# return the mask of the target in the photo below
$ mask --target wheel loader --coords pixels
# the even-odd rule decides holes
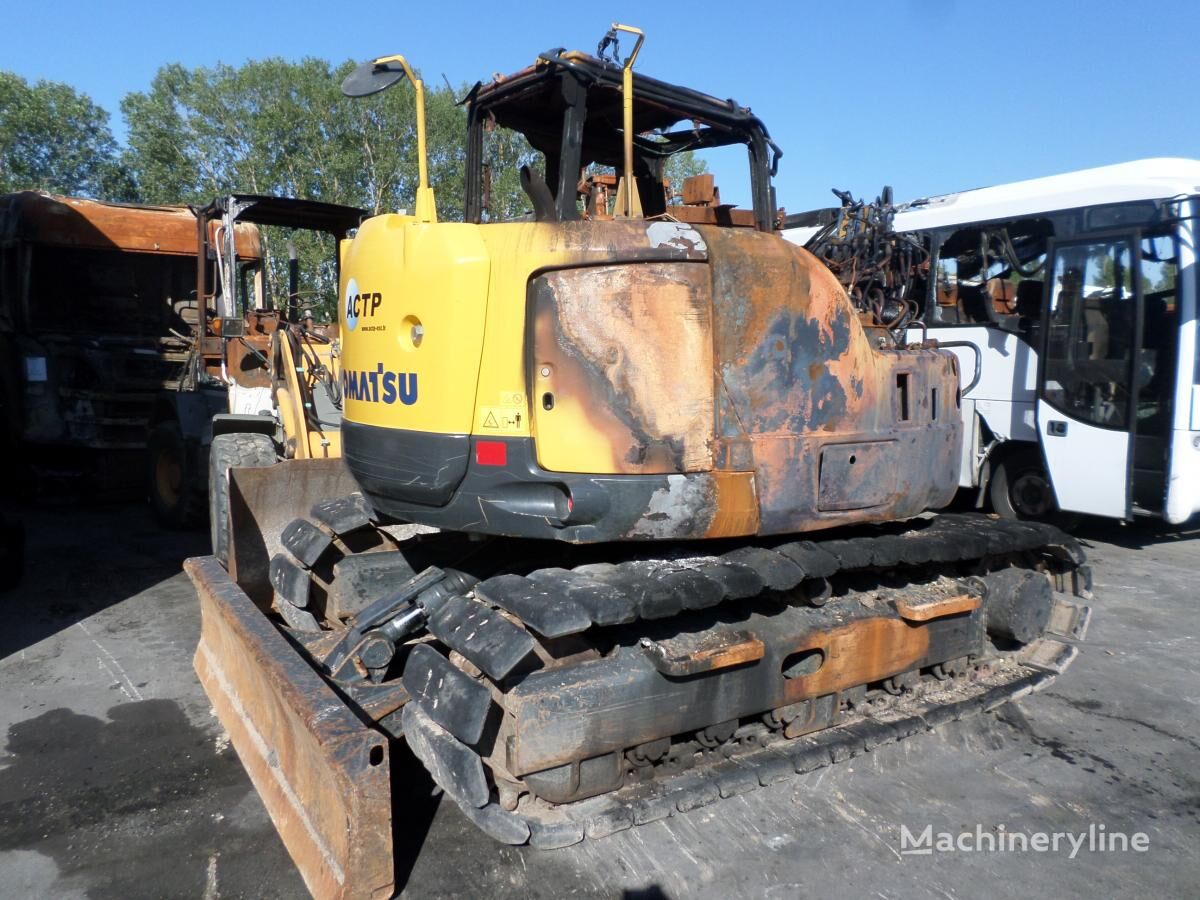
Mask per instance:
[[[633,73],[642,33],[615,25],[595,55],[552,49],[517,74],[475,86],[466,98],[467,143],[463,221],[442,221],[427,177],[422,84],[401,55],[371,60],[344,81],[344,93],[361,97],[407,80],[415,90],[420,173],[413,213],[375,215],[341,246],[342,458],[230,470],[229,567],[205,557],[185,563],[201,597],[202,634],[195,661],[199,677],[310,889],[317,896],[388,896],[392,890],[390,755],[402,740],[466,817],[497,841],[553,849],[681,814],[990,709],[1045,685],[1071,662],[1088,620],[1089,571],[1077,543],[1052,527],[966,514],[929,515],[952,498],[962,437],[956,357],[930,343],[907,344],[893,314],[856,301],[825,264],[780,237],[772,182],[781,154],[761,120],[739,104]],[[749,166],[744,208],[720,202],[710,176],[688,181],[677,203],[667,189],[667,163],[681,152],[742,145]],[[257,526],[280,517],[255,505],[284,486],[306,511],[275,532]],[[528,197],[526,212],[499,209],[489,186],[515,174]],[[514,160],[505,130],[527,139],[530,151]],[[635,45],[621,60],[618,38]]]
[[[158,397],[150,420],[147,471],[148,492],[154,514],[165,524],[186,525],[203,516],[202,500],[207,492],[214,554],[227,563],[228,482],[225,474],[230,467],[271,465],[280,459],[334,458],[340,455],[340,360],[336,326],[318,321],[312,290],[321,273],[310,268],[302,273],[297,248],[299,235],[327,239],[330,251],[367,213],[351,207],[292,198],[238,194],[218,197],[195,213],[196,296],[183,371],[175,384]],[[267,274],[274,261],[268,251],[269,239],[287,239],[286,293],[272,297]],[[336,273],[337,256],[331,251],[327,260],[316,263]],[[260,508],[277,507],[287,516],[286,501],[260,502]]]

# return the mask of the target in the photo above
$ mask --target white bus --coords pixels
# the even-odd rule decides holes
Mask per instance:
[[[1198,355],[1196,240],[1200,231],[1200,160],[1150,159],[917,200],[898,205],[893,228],[919,239],[929,253],[929,277],[922,280],[924,329],[959,356],[963,380],[962,412],[966,428],[959,483],[1004,515],[1037,518],[1059,509],[1124,519],[1147,513],[1179,525],[1200,511],[1200,361]],[[815,229],[785,229],[787,238],[803,244]],[[923,330],[914,327],[909,339],[920,339]]]

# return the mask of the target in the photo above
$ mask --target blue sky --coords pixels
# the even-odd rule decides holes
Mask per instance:
[[[118,137],[120,97],[147,87],[158,67],[172,61],[194,66],[267,57],[347,59],[403,51],[429,82],[440,82],[443,74],[455,85],[522,68],[544,49],[559,46],[591,50],[613,19],[640,26],[648,35],[637,67],[648,74],[741,102],[762,117],[785,153],[777,183],[779,203],[792,211],[831,204],[834,185],[873,197],[885,182],[903,199],[1151,156],[1200,156],[1200,95],[1197,54],[1200,49],[1200,0],[1160,0],[1152,5],[1124,2],[893,0],[889,2],[665,3],[401,3],[164,3],[7,0],[0,8],[0,67],[24,76],[67,81],[113,113]],[[742,171],[713,160],[724,200],[739,199]]]

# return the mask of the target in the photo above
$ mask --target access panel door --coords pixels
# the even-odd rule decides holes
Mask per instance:
[[[1055,245],[1051,258],[1053,267],[1042,320],[1043,348],[1037,407],[1038,430],[1048,471],[1060,509],[1120,518],[1130,516],[1130,469],[1134,424],[1132,390],[1138,318],[1138,295],[1133,274],[1136,270],[1135,244],[1131,236]]]

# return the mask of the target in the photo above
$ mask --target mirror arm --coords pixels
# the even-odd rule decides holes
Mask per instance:
[[[437,222],[436,205],[433,189],[429,185],[428,177],[424,91],[423,83],[415,74],[405,58],[401,54],[377,58],[373,65],[380,66],[394,62],[400,64],[414,88],[416,97],[415,105],[418,148],[418,185],[415,201],[415,216],[419,222],[432,223]]]
[[[637,198],[637,189],[634,177],[633,150],[633,81],[632,68],[644,39],[644,34],[639,28],[613,23],[612,32],[620,31],[635,35],[637,39],[633,50],[624,62],[622,76],[624,167],[626,196],[625,203],[625,213],[627,217],[632,217],[641,204],[635,202]]]
[[[416,106],[419,180],[415,206],[415,214],[418,221],[432,223],[437,221],[436,206],[433,191],[429,184],[428,175],[426,140],[425,100],[423,82],[416,78],[412,79],[416,95]]]

